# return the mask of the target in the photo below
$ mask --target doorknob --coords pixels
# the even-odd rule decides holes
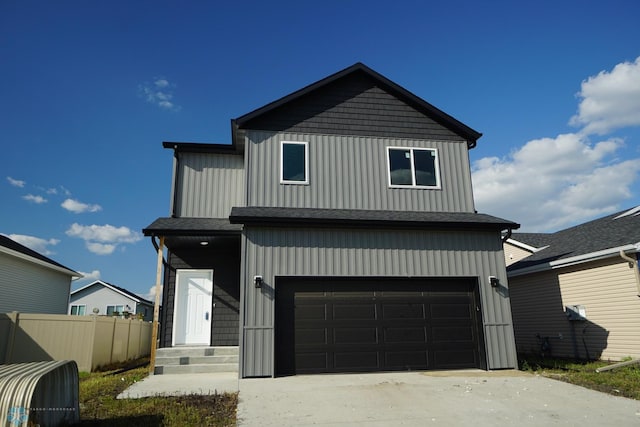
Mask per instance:
[[[209,318],[209,312],[205,312],[205,320],[207,320],[208,322]]]

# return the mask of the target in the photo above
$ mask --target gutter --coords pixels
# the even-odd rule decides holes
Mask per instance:
[[[620,250],[619,253],[620,257],[624,260],[628,261],[629,265],[630,268],[634,269],[634,275],[635,277],[638,294],[639,297],[640,295],[640,272],[637,259],[630,257],[622,250]]]
[[[631,244],[589,253],[559,260],[540,264],[520,269],[507,272],[508,277],[515,277],[527,274],[551,270],[597,260],[618,256],[621,250],[625,252],[630,251],[634,253],[640,252],[640,243],[635,244]]]

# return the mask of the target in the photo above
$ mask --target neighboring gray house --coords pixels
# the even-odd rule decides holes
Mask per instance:
[[[134,315],[140,315],[142,320],[149,321],[153,320],[153,303],[125,289],[100,280],[97,280],[89,284],[72,292],[70,297],[68,313],[74,315],[88,315],[92,314],[107,315],[121,315],[127,313]]]
[[[0,235],[0,313],[6,313],[14,311],[28,313],[63,314],[67,312],[71,283],[74,278],[82,277],[82,275],[43,255],[26,247],[3,235]]]
[[[493,369],[514,368],[517,364],[501,232],[518,228],[519,224],[475,212],[468,152],[482,135],[364,65],[359,63],[232,121],[232,145],[164,142],[163,147],[173,149],[174,159],[170,217],[159,218],[142,231],[158,246],[161,237],[169,250],[165,261],[161,347],[189,345],[240,346],[240,377],[259,377],[305,373],[354,372],[471,368]]]
[[[640,273],[638,267],[638,254],[640,250],[640,206],[549,234],[514,233],[505,243],[505,253],[515,252],[515,247],[526,248],[529,253],[516,256],[521,259],[507,267],[517,348],[520,353],[540,353],[544,342],[545,352],[558,357],[619,360],[629,357],[638,358],[640,354]]]

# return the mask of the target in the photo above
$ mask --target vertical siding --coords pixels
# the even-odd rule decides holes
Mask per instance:
[[[68,310],[71,277],[67,275],[52,270],[6,254],[0,253],[0,313],[15,311],[27,313],[60,314],[66,314]]]
[[[318,230],[263,228],[252,228],[245,230],[246,245],[245,256],[246,267],[242,274],[244,286],[243,351],[242,376],[269,376],[273,374],[273,341],[275,280],[276,276],[364,276],[425,277],[478,277],[479,284],[485,335],[492,340],[486,347],[489,369],[512,368],[517,364],[512,328],[505,269],[500,239],[498,232],[454,232],[387,230],[356,230],[334,229]],[[488,278],[491,274],[497,276],[504,287],[496,289],[489,287]],[[263,275],[264,283],[260,290],[253,286],[254,275]],[[264,349],[266,353],[255,353]]]
[[[613,258],[547,272],[510,278],[515,333],[518,351],[526,353],[538,353],[540,348],[536,335],[549,336],[553,355],[562,357],[597,358],[616,360],[626,357],[640,357],[640,305],[633,270],[621,259]],[[587,321],[567,321],[563,308],[568,305],[585,305]]]
[[[280,207],[392,210],[458,212],[474,212],[467,144],[463,141],[435,141],[349,136],[263,132],[250,131],[248,137],[247,186],[249,206],[276,206]],[[441,179],[441,189],[388,188],[387,146],[431,148],[437,148]],[[283,140],[308,142],[309,158],[309,185],[280,184],[280,144]]]
[[[200,217],[223,218],[228,217],[232,206],[244,206],[244,163],[242,155],[200,153],[181,153],[177,175],[177,198],[176,215],[182,217]]]

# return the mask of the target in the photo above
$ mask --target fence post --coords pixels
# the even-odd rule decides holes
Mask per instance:
[[[19,312],[13,311],[15,312],[8,313],[8,316],[11,320],[11,326],[9,334],[8,339],[5,357],[4,363],[8,364],[12,363],[13,349],[14,348],[16,331],[18,327],[19,317]]]

